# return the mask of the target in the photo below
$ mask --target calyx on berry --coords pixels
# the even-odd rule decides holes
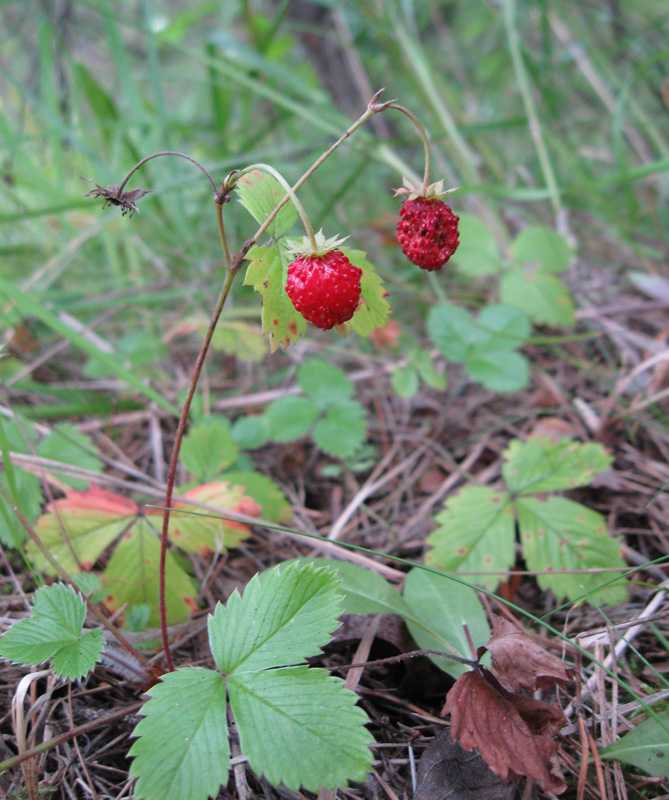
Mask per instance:
[[[338,237],[326,239],[320,230],[312,240],[308,237],[288,245],[287,251],[297,256],[289,266],[285,290],[296,309],[304,318],[323,330],[328,330],[351,319],[357,309],[360,299],[362,270],[352,265],[346,256],[338,247],[344,240]]]

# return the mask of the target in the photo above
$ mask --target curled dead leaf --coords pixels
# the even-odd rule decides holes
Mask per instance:
[[[558,708],[533,698],[507,691],[485,667],[478,667],[459,678],[448,694],[442,714],[451,713],[451,737],[467,750],[477,749],[492,771],[505,781],[517,775],[535,779],[546,790],[558,794],[567,789],[555,760],[560,744],[554,737],[568,720]]]
[[[558,657],[548,652],[528,635],[514,626],[509,620],[497,619],[492,635],[485,646],[477,649],[479,659],[486,650],[491,653],[493,672],[505,689],[513,691],[523,688],[530,690],[547,688],[556,683],[562,685],[573,679],[573,670],[565,665]]]

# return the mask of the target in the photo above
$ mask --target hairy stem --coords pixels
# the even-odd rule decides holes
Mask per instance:
[[[406,115],[412,121],[418,132],[423,143],[425,156],[425,164],[423,181],[421,190],[422,194],[426,194],[430,182],[431,172],[431,156],[429,140],[427,133],[423,125],[413,113],[403,106],[394,102],[387,104],[387,108],[392,108],[397,110]]]
[[[150,155],[142,159],[130,169],[118,188],[117,196],[120,196],[125,186],[134,173],[142,167],[147,162],[155,158],[166,156],[170,156],[182,158],[192,163],[201,170],[207,178],[213,189],[215,196],[219,196],[219,191],[211,175],[202,164],[195,159],[183,153],[176,151],[161,151]]]

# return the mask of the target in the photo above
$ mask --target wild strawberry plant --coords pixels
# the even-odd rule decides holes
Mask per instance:
[[[593,602],[614,605],[626,596],[626,588],[623,582],[615,581],[615,570],[624,568],[619,541],[608,533],[605,518],[599,513],[571,499],[554,493],[589,485],[598,474],[610,466],[611,458],[598,443],[583,444],[566,439],[554,443],[544,438],[533,438],[524,443],[516,439],[505,449],[502,476],[505,489],[497,490],[487,486],[467,486],[445,504],[444,510],[435,517],[437,528],[428,538],[429,550],[426,563],[444,570],[462,572],[465,580],[492,590],[498,585],[500,575],[508,572],[516,561],[516,528],[523,559],[528,569],[536,573],[541,589],[552,590],[557,597],[570,599],[593,598]],[[602,580],[601,569],[613,569],[611,586]]]

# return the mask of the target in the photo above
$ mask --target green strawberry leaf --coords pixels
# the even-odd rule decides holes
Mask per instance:
[[[432,356],[428,351],[421,348],[416,348],[409,353],[409,362],[417,371],[422,379],[427,385],[436,390],[441,391],[445,389],[447,385],[447,379],[444,374],[435,370]]]
[[[240,202],[260,224],[264,223],[274,209],[287,193],[274,176],[264,173],[259,170],[254,170],[241,178],[236,185]],[[277,239],[291,229],[297,218],[297,213],[293,204],[290,200],[280,211],[268,230],[269,235]]]
[[[502,468],[502,474],[510,491],[515,494],[526,494],[571,489],[589,484],[596,475],[611,466],[612,458],[599,443],[584,444],[565,438],[555,443],[544,437],[533,438],[525,442],[513,440],[504,452],[505,463]]]
[[[407,619],[409,631],[420,648],[446,651],[451,650],[456,654],[469,659],[473,658],[465,629],[465,622],[473,642],[486,642],[491,634],[485,612],[475,590],[452,580],[446,575],[440,576],[419,568],[412,568],[407,575],[403,595],[413,614],[424,623],[420,628]],[[472,667],[438,656],[430,656],[431,660],[455,679]],[[426,625],[435,632],[425,631]],[[445,648],[444,641],[450,646]],[[439,613],[435,614],[435,609],[439,609]]]
[[[461,214],[458,224],[459,238],[460,243],[452,259],[459,272],[472,276],[480,276],[493,274],[501,270],[503,263],[495,240],[488,226],[480,218],[467,214]]]
[[[319,405],[309,398],[287,395],[276,400],[267,407],[265,415],[269,422],[272,441],[285,442],[301,438],[308,434],[315,420],[321,411]]]
[[[472,379],[476,380],[492,391],[500,393],[507,393],[519,391],[529,385],[530,375],[530,369],[528,360],[520,353],[503,350],[496,352],[492,350],[472,355],[465,362],[467,370]]]
[[[338,590],[339,582],[331,569],[294,564],[274,568],[254,577],[245,587],[243,597],[235,590],[225,606],[218,604],[208,621],[210,645],[217,666],[225,675],[250,673],[274,667],[303,663],[307,658],[319,653],[322,647],[330,641],[332,632],[339,626],[338,617],[341,612],[341,597]]]
[[[427,332],[432,342],[445,357],[451,361],[461,362],[465,361],[480,338],[480,332],[476,325],[472,316],[463,308],[447,302],[432,307],[429,312],[427,322]]]
[[[103,575],[103,582],[107,591],[106,604],[113,612],[127,606],[147,604],[151,609],[150,627],[158,627],[160,623],[159,610],[159,578],[160,544],[158,533],[145,519],[139,519],[130,532],[126,533],[112,555]],[[179,622],[189,617],[194,609],[197,589],[169,551],[166,554],[166,570],[165,574],[167,619],[168,624]]]
[[[0,656],[14,662],[38,666],[51,658],[53,672],[62,678],[76,680],[84,677],[100,659],[104,643],[102,632],[96,629],[84,633],[83,629],[86,613],[86,605],[82,597],[69,586],[59,583],[50,587],[46,586],[40,588],[35,595],[33,606],[33,616],[14,623],[0,639]]]
[[[209,416],[192,425],[183,440],[180,456],[182,462],[197,481],[202,483],[210,481],[216,477],[225,469],[236,461],[239,455],[239,448],[233,438],[228,421],[222,417]]]
[[[365,441],[367,430],[364,408],[356,401],[350,400],[341,402],[329,408],[323,417],[318,420],[314,427],[312,435],[315,442],[322,450],[332,456],[343,458],[351,457]]]
[[[498,352],[502,350],[515,350],[522,346],[530,336],[531,328],[529,318],[525,312],[515,307],[504,304],[486,305],[479,315],[476,324],[479,332],[475,348],[477,354],[484,352]]]
[[[335,366],[321,359],[314,358],[306,361],[298,368],[297,374],[298,384],[307,396],[323,408],[350,400],[353,394],[354,388],[353,383],[343,371]]]
[[[657,717],[648,717],[614,743],[599,751],[602,758],[615,759],[630,764],[659,779],[666,777],[669,773],[669,709],[665,708],[657,713]]]
[[[533,226],[522,231],[512,244],[510,249],[516,263],[523,264],[538,262],[543,272],[561,272],[568,268],[571,257],[571,248],[565,239],[558,233],[544,226]]]
[[[396,366],[391,374],[391,384],[395,392],[402,397],[413,397],[417,392],[419,388],[419,377],[417,372],[411,364],[403,366]]]
[[[134,735],[139,737],[128,753],[134,757],[129,774],[138,779],[134,789],[135,796],[147,800],[200,800],[217,796],[220,785],[227,781],[230,764],[230,757],[226,711],[226,687],[222,676],[215,671],[194,667],[189,667],[165,674],[158,683],[147,691],[151,698],[140,711],[143,717],[134,730]]]
[[[231,431],[233,439],[242,450],[248,450],[260,447],[268,442],[271,438],[271,427],[269,419],[265,413],[258,414],[249,414],[243,417],[240,417],[232,424]]]
[[[542,589],[551,589],[558,598],[576,599],[586,593],[596,594],[595,601],[615,605],[625,599],[627,593],[624,583],[620,582],[598,591],[599,587],[613,577],[610,573],[590,573],[564,574],[563,570],[595,570],[603,568],[626,568],[620,553],[620,542],[607,533],[606,522],[602,515],[580,504],[562,497],[550,497],[544,501],[531,497],[523,497],[516,500],[516,508],[523,552],[528,569],[551,574],[537,574],[537,580]]]
[[[266,356],[266,346],[262,339],[261,331],[258,325],[247,322],[243,320],[229,319],[222,317],[214,332],[211,343],[212,349],[226,354],[233,355],[240,359],[261,362]],[[203,337],[208,326],[204,324],[201,331]]]
[[[501,298],[505,303],[525,310],[536,323],[557,327],[566,327],[574,324],[574,306],[570,295],[557,277],[531,268],[514,268],[504,274],[500,283]]]
[[[101,472],[103,465],[97,454],[90,437],[81,433],[75,425],[68,423],[58,423],[52,430],[50,434],[37,444],[36,451],[40,457],[74,465],[92,471]],[[73,488],[83,490],[88,487],[89,481],[59,474],[60,479],[67,485]]]
[[[270,333],[270,351],[274,353],[280,344],[285,349],[292,343],[296,342],[306,329],[306,321],[293,305],[285,290],[289,260],[287,255],[276,243],[262,247],[256,246],[249,251],[248,258],[249,262],[243,284],[252,286],[260,294],[262,302],[262,334]]]
[[[427,539],[430,549],[425,562],[446,572],[507,572],[515,560],[515,524],[509,494],[497,492],[487,487],[467,487],[448,501],[444,508],[435,518],[438,527]],[[501,579],[496,575],[475,574],[462,576],[465,581],[493,590]]]
[[[231,677],[228,683],[231,708],[238,723],[241,749],[249,758],[249,763],[256,773],[263,773],[272,784],[281,783],[295,791],[301,786],[315,793],[321,787],[332,790],[350,780],[363,782],[374,760],[368,746],[374,740],[363,726],[367,721],[364,711],[355,706],[356,694],[343,688],[343,680],[329,675],[325,670],[297,666],[273,669]]]
[[[377,328],[383,328],[387,323],[391,310],[390,306],[385,298],[387,293],[383,287],[383,281],[377,274],[372,263],[368,261],[365,252],[342,247],[340,248],[352,264],[363,271],[361,279],[361,303],[348,324],[355,333],[361,336],[368,336]]]

